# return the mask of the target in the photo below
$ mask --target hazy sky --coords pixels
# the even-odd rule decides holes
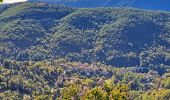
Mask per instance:
[[[28,1],[26,0],[3,0],[3,3],[12,3],[19,2]]]

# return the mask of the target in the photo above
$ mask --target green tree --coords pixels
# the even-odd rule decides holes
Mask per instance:
[[[63,91],[62,89],[61,94],[62,100],[71,100],[72,98],[77,99],[79,98],[80,86],[76,84],[72,84],[67,87],[63,88]]]
[[[112,100],[127,100],[128,98],[128,86],[126,85],[119,85],[121,84],[117,85],[110,93],[110,95],[109,99]]]
[[[165,88],[170,89],[170,77],[166,79],[164,83]]]
[[[86,100],[107,100],[108,96],[106,92],[100,87],[96,87],[86,92],[84,97],[82,97]]]

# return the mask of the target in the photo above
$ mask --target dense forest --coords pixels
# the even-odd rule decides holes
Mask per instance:
[[[170,13],[161,11],[149,11],[131,8],[72,8],[59,5],[43,3],[20,3],[4,5],[0,5],[0,99],[15,100],[21,99],[28,100],[51,100],[55,99],[68,100],[147,100],[168,100],[170,97]]]
[[[99,63],[92,63],[92,64],[76,62],[71,62],[67,60],[63,59],[59,59],[48,61],[47,60],[38,62],[32,61],[13,61],[1,59],[0,64],[0,99],[3,100],[168,100],[170,97],[170,73],[167,73],[162,76],[155,72],[151,70],[147,73],[142,73],[147,69],[139,69],[140,73],[136,72],[136,68],[116,68]]]

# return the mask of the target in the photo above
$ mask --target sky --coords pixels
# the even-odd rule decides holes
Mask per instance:
[[[28,1],[26,0],[3,0],[3,3],[12,3],[19,2]]]

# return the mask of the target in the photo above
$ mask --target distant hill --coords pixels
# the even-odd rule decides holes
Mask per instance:
[[[18,3],[16,4],[9,5],[2,9],[0,15],[0,54],[1,58],[12,59],[22,61],[26,61],[30,60],[39,61],[47,59],[66,58],[72,61],[78,61],[91,63],[94,62],[101,62],[110,65],[118,67],[140,66],[145,67],[149,67],[156,70],[162,66],[170,66],[170,13],[165,12],[151,11],[140,10],[136,9],[124,8],[104,8],[82,9],[65,7],[58,5],[53,5],[42,3]]]
[[[169,7],[170,1],[168,0],[29,0],[27,1],[36,2],[46,2],[54,4],[56,3],[58,4],[62,4],[67,6],[76,7],[86,8],[97,7],[130,7],[146,9],[151,10],[161,10],[170,11],[170,5]]]

